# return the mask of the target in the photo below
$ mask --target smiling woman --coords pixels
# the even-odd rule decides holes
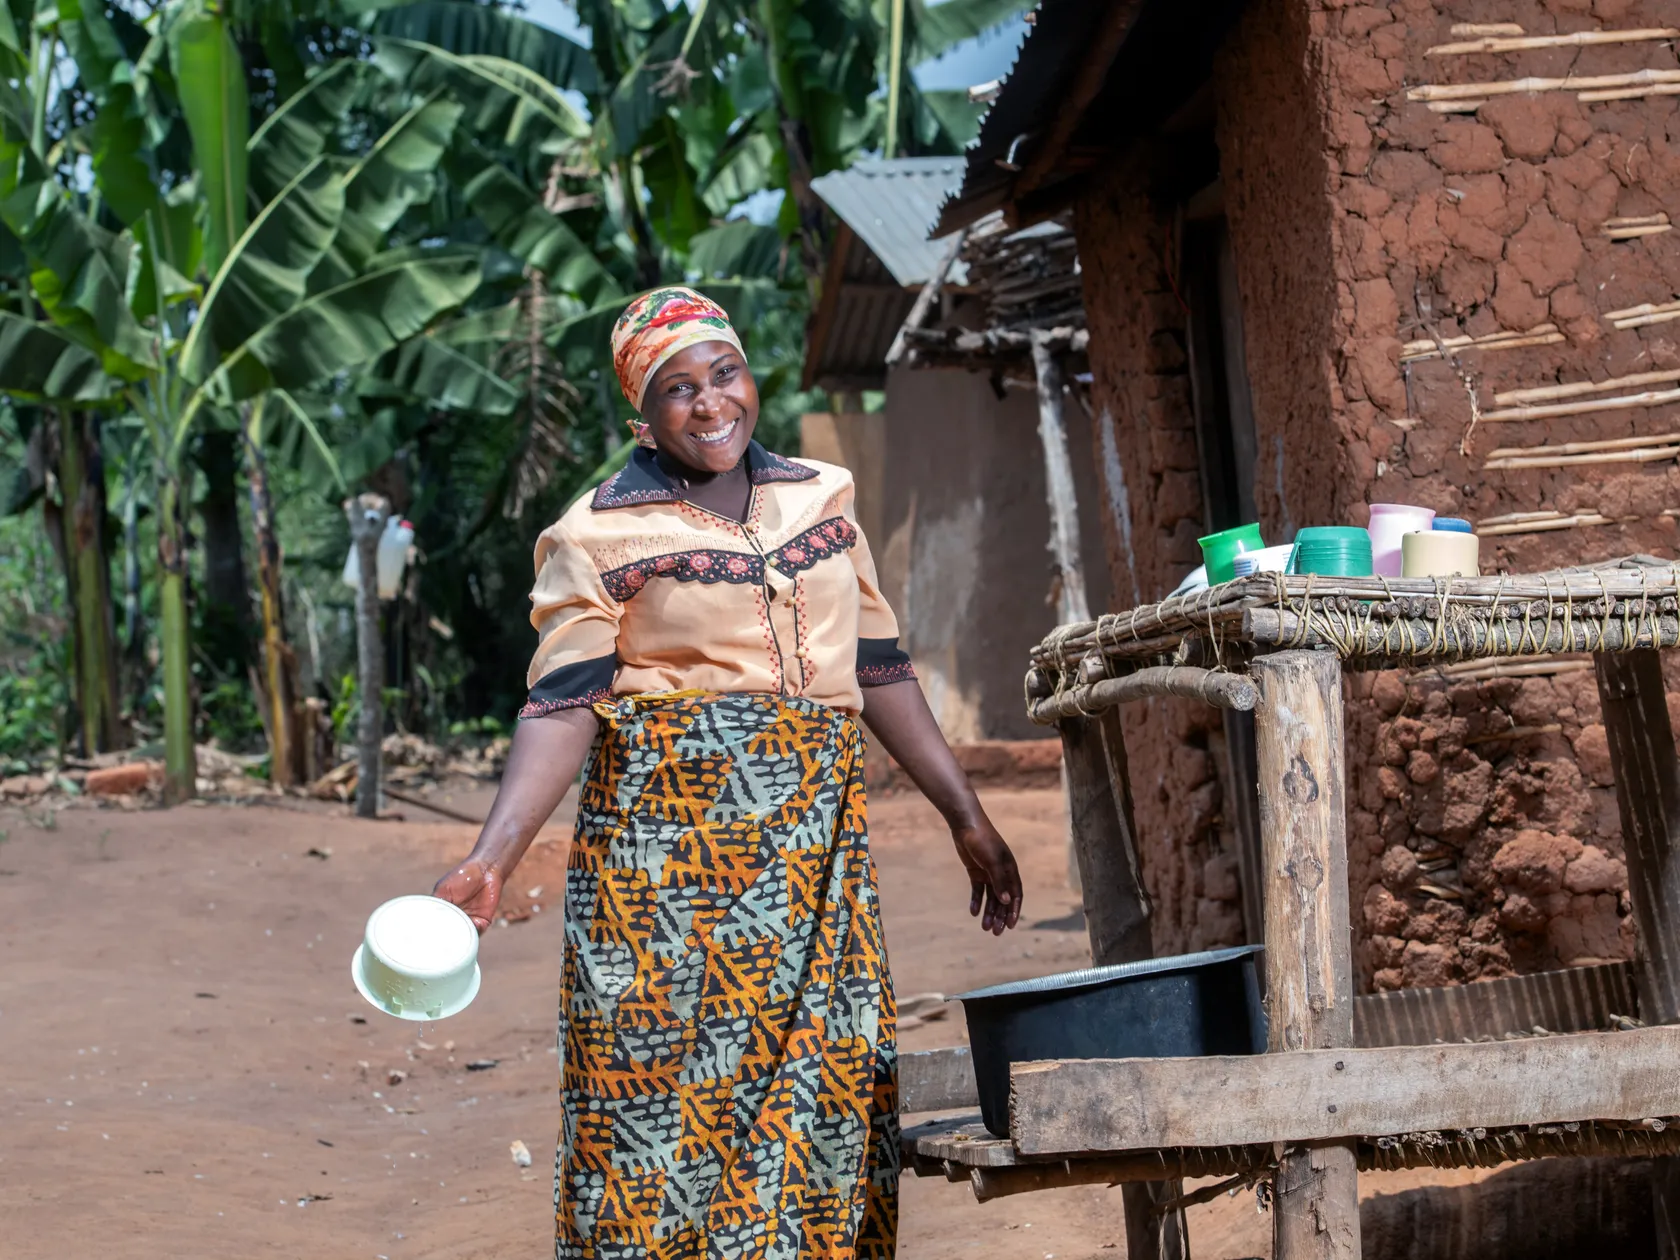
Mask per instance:
[[[781,458],[752,440],[760,400],[740,342],[721,309],[695,291],[672,287],[635,300],[614,328],[613,359],[624,392],[641,414],[632,462],[538,538],[532,620],[540,638],[527,676],[530,692],[497,798],[474,851],[435,890],[487,928],[507,878],[588,757],[568,878],[560,1008],[562,1126],[556,1169],[556,1256],[655,1255],[677,1260],[746,1253],[786,1260],[888,1259],[894,1253],[898,1164],[895,1017],[867,836],[861,720],[945,816],[972,886],[970,909],[993,934],[1015,926],[1023,901],[1015,863],[938,731],[903,651],[855,513],[850,473],[830,464]]]

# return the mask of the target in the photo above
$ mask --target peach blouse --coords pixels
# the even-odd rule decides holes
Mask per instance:
[[[744,524],[687,502],[648,450],[638,447],[627,467],[573,507],[537,540],[531,621],[541,637],[528,671],[529,700],[519,716],[530,717],[628,694],[685,690],[780,692],[857,713],[862,707],[861,688],[915,677],[908,657],[898,646],[896,619],[878,590],[875,566],[855,516],[852,474],[832,464],[781,458],[752,441],[746,454],[752,491]]]

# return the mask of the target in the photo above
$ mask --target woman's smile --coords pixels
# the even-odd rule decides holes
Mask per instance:
[[[706,431],[691,431],[690,435],[696,441],[708,444],[716,444],[726,442],[736,430],[738,424],[738,420],[731,419],[719,428]]]

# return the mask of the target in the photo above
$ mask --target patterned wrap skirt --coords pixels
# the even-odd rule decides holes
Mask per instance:
[[[757,693],[624,697],[595,707],[604,724],[582,795],[568,878],[559,1025],[562,1117],[555,1178],[556,1260],[890,1260],[895,1248],[899,1148],[894,1007],[867,838],[861,730],[847,713],[796,698]]]

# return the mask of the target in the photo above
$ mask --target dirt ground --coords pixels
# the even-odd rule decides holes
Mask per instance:
[[[347,968],[369,910],[392,894],[425,890],[475,834],[464,824],[407,819],[364,822],[323,810],[205,805],[168,811],[0,810],[0,1246],[2,1260],[70,1256],[191,1260],[260,1256],[371,1260],[540,1257],[551,1253],[551,1157],[557,1124],[554,1043],[562,847],[571,824],[567,805],[517,874],[518,905],[541,907],[521,922],[493,928],[482,946],[483,991],[468,1011],[443,1023],[406,1024],[369,1009],[352,988]],[[1023,929],[994,941],[966,918],[967,891],[937,815],[914,793],[872,801],[872,844],[879,865],[889,946],[898,994],[942,993],[1086,964],[1081,916],[1065,882],[1058,793],[1019,790],[985,793],[987,807],[1020,855],[1028,888]],[[1092,1186],[975,1204],[966,1184],[905,1178],[900,1253],[904,1260],[1103,1260],[1124,1254],[1118,1191]],[[1191,1234],[1197,1260],[1268,1255],[1269,1225],[1250,1193],[1192,1210]],[[963,1041],[960,1008],[905,1032],[900,1045],[914,1051]],[[477,817],[489,805],[489,788],[438,792],[437,802]],[[1366,1193],[1418,1183],[1415,1177],[1385,1185],[1366,1177]],[[528,1168],[509,1155],[516,1139],[533,1154]]]

